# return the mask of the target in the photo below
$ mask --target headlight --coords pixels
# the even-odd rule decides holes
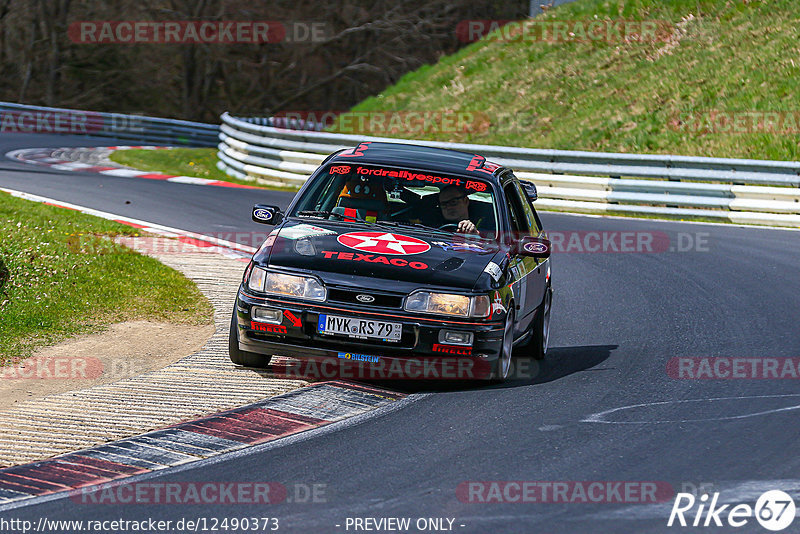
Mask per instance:
[[[307,300],[324,301],[326,298],[326,288],[313,277],[297,276],[273,272],[268,272],[263,269],[256,267],[252,271],[248,285],[250,289],[271,294],[288,296]]]
[[[262,269],[257,267],[253,267],[251,271],[250,276],[248,283],[248,287],[252,290],[259,291],[264,291],[264,286],[266,275],[266,271]]]
[[[471,297],[463,295],[419,291],[411,294],[406,300],[404,308],[407,311],[466,317],[485,317],[489,315],[490,304],[488,296],[483,295]]]

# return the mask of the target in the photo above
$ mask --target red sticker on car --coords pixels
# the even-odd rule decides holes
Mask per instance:
[[[280,325],[260,323],[259,322],[251,321],[251,329],[256,331],[273,333],[282,334],[286,334],[287,332],[286,326]]]
[[[470,171],[474,171],[479,170],[480,166],[486,159],[479,155],[475,155],[467,166],[466,170]]]
[[[294,327],[301,327],[302,323],[301,319],[296,316],[290,311],[289,310],[285,310],[284,309],[283,314],[290,322]]]
[[[349,261],[363,261],[369,263],[380,263],[386,265],[391,265],[397,267],[408,267],[420,270],[428,269],[429,266],[425,263],[417,261],[410,262],[403,258],[389,258],[385,256],[370,254],[346,252],[328,251],[321,251],[325,259],[333,259]]]
[[[377,254],[402,255],[407,255],[420,254],[426,252],[430,249],[430,245],[425,241],[416,238],[394,233],[365,231],[363,232],[355,232],[339,235],[337,241],[341,244],[347,247],[355,250]]]
[[[502,166],[498,164],[486,161],[484,157],[476,154],[471,160],[466,169],[468,171],[478,172],[482,172],[488,174],[492,174]]]
[[[472,347],[458,346],[435,343],[432,346],[433,352],[440,352],[455,355],[463,355],[470,356],[472,353]]]
[[[360,157],[364,155],[363,152],[369,148],[369,142],[360,143],[356,148],[355,148],[350,151],[346,151],[339,154],[340,157]]]

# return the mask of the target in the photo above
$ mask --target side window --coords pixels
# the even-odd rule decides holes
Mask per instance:
[[[513,181],[520,196],[523,215],[526,221],[531,234],[535,236],[538,236],[541,230],[538,218],[529,200],[525,191],[517,181]]]
[[[531,229],[525,216],[523,205],[519,194],[518,185],[512,181],[507,184],[504,188],[505,197],[510,210],[509,214],[512,230],[516,236],[530,234]]]

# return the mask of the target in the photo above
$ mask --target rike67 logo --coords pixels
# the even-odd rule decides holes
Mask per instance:
[[[730,504],[717,505],[720,493],[714,492],[709,504],[709,494],[704,494],[698,499],[690,493],[677,493],[667,525],[667,526],[698,527],[707,527],[711,526],[722,527],[726,522],[728,526],[737,528],[749,524],[753,518],[764,528],[771,531],[782,531],[791,525],[795,518],[796,506],[791,496],[781,490],[771,490],[762,494],[757,500],[754,507],[744,503],[734,505]]]

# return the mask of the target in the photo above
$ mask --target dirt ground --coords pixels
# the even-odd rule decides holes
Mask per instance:
[[[141,321],[113,324],[106,332],[77,337],[53,346],[40,349],[31,357],[19,363],[0,368],[0,412],[12,408],[20,402],[112,382],[162,368],[201,349],[214,332],[214,325],[191,326]]]

